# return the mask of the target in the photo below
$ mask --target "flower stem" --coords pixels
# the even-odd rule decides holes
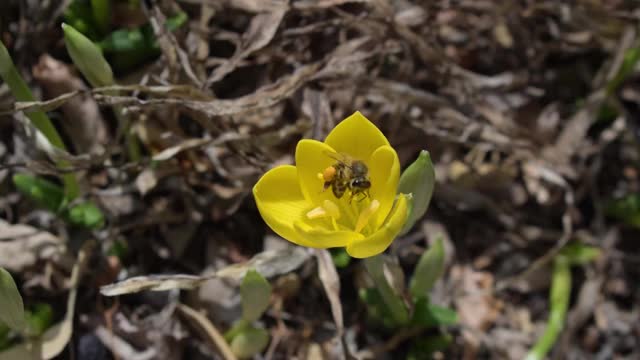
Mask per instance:
[[[364,260],[365,267],[375,283],[377,289],[391,313],[392,318],[396,324],[401,325],[407,324],[409,321],[409,315],[406,307],[401,298],[397,296],[384,275],[384,262],[381,254],[372,257],[366,258]]]
[[[571,284],[570,261],[566,256],[560,255],[555,258],[554,263],[550,296],[550,314],[547,326],[542,336],[536,343],[526,356],[525,360],[542,360],[554,344],[563,328],[568,307],[571,289]]]

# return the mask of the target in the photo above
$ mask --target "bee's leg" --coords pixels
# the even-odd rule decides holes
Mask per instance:
[[[359,195],[361,195],[360,199],[358,199],[358,202],[360,202],[369,197],[368,190],[365,192],[364,191],[359,193]]]
[[[326,191],[331,185],[331,182],[324,182],[323,187],[323,188],[322,192]]]
[[[354,193],[352,190],[350,194],[349,204],[351,204],[353,199],[354,199],[354,197],[359,193]]]

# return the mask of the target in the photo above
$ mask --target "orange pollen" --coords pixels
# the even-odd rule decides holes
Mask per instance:
[[[323,180],[327,182],[332,181],[336,173],[336,170],[334,166],[330,166],[326,168],[325,168],[322,174]]]

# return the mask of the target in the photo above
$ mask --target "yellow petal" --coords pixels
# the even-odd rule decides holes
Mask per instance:
[[[356,240],[350,243],[346,248],[349,255],[355,258],[364,258],[374,256],[385,251],[402,229],[408,215],[407,196],[402,193],[398,198],[395,206],[390,214],[388,219],[384,225],[377,231],[371,235],[363,239]]]
[[[330,132],[324,142],[332,147],[336,152],[347,154],[356,159],[366,161],[379,146],[389,145],[388,141],[381,131],[371,122],[359,112],[355,113],[342,121]]]
[[[323,248],[344,247],[353,242],[363,240],[364,236],[362,234],[351,231],[345,231],[341,230],[339,231],[329,230],[319,226],[315,226],[304,221],[296,221],[294,224],[295,229],[297,230],[302,238],[310,239],[310,244],[304,246],[316,248]]]
[[[315,140],[303,139],[297,143],[295,157],[296,165],[300,182],[300,187],[305,198],[311,203],[318,206],[322,205],[325,200],[335,200],[330,188],[323,192],[323,180],[318,177],[318,173],[322,173],[324,169],[334,164],[335,160],[331,156],[336,153],[331,147],[324,143]]]
[[[394,200],[396,196],[400,173],[400,164],[397,154],[393,148],[385,145],[378,148],[367,161],[369,168],[369,173],[371,184],[370,194],[372,199],[380,201],[380,207],[372,220],[375,228],[380,227],[392,208]]]
[[[264,220],[271,229],[280,236],[287,240],[302,246],[311,246],[312,242],[302,236],[293,226],[294,222],[305,218],[305,215],[312,206],[304,197],[299,186],[298,173],[295,166],[287,165],[283,165],[270,170],[263,175],[253,188],[254,197],[259,211]]]

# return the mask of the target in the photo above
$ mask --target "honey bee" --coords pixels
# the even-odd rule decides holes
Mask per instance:
[[[342,160],[331,155],[328,155],[337,161],[334,164],[324,169],[322,173],[322,179],[324,180],[323,191],[326,191],[330,186],[335,197],[340,199],[348,189],[352,195],[350,201],[356,196],[360,197],[359,201],[369,196],[369,191],[371,184],[368,175],[368,166],[362,161],[353,159],[347,155],[341,154]]]

